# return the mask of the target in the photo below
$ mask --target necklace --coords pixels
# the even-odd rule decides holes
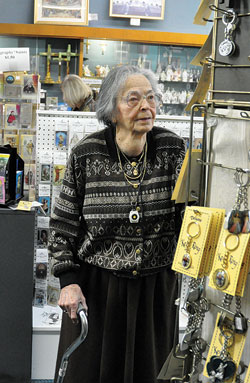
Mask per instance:
[[[120,154],[120,150],[116,142],[116,146],[117,152],[120,168],[122,170],[124,177],[129,184],[135,188],[138,188],[144,178],[146,170],[147,152],[147,143],[146,141],[144,150],[142,154],[143,155],[144,155],[142,167],[142,169],[139,175],[140,176],[134,177],[128,176],[123,167]],[[131,182],[134,180],[139,180],[136,182]],[[141,159],[142,155],[140,158]]]
[[[128,178],[133,179],[137,179],[141,177],[141,173],[139,173],[139,167],[141,164],[143,158],[145,154],[146,146],[147,145],[145,145],[140,157],[138,160],[139,161],[133,161],[131,162],[128,158],[124,152],[121,152],[123,156],[127,162],[127,167],[130,172],[132,168],[133,177],[129,175],[129,174],[125,172]]]
[[[129,213],[129,219],[130,223],[138,223],[140,218],[139,213],[140,208],[138,206],[137,207],[140,193],[140,188],[144,178],[146,172],[147,152],[147,143],[146,141],[145,146],[142,154],[140,157],[140,162],[143,159],[142,169],[140,174],[139,177],[129,177],[124,170],[122,163],[120,154],[120,150],[116,142],[116,146],[119,163],[120,168],[123,173],[125,179],[128,183],[130,185],[134,187],[132,188],[138,189],[137,192],[136,201],[133,203],[131,200],[131,205],[132,207],[130,212]],[[132,182],[132,180],[137,180],[137,182]]]

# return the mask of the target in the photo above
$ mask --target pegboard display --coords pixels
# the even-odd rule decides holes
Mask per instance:
[[[228,1],[220,1],[218,5],[214,9],[216,10],[215,15],[213,32],[214,36],[212,60],[214,60],[212,64],[213,74],[211,94],[213,100],[221,100],[233,102],[250,103],[250,75],[249,77],[250,70],[249,53],[250,55],[249,42],[250,16],[250,0],[243,1],[231,1],[233,6],[228,7]]]
[[[38,188],[41,178],[41,163],[40,158],[45,152],[51,155],[52,159],[54,152],[64,152],[67,160],[71,140],[74,134],[70,134],[71,129],[77,131],[77,124],[82,130],[82,136],[103,128],[96,120],[95,113],[87,112],[69,112],[47,111],[37,111],[37,134],[36,153],[37,157],[36,170],[36,184]],[[190,118],[188,117],[157,115],[155,125],[169,129],[188,140],[190,127]],[[193,146],[196,147],[195,139],[202,140],[203,118],[197,116],[194,120],[194,141]],[[56,132],[60,132],[62,125],[64,125],[66,136],[64,143],[65,145],[60,148],[56,143]],[[51,171],[50,176],[53,174],[53,167],[49,170]]]

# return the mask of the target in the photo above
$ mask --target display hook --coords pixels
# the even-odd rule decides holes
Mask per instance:
[[[227,17],[232,17],[233,15],[232,16],[232,11],[229,10],[227,11],[214,5],[215,4],[213,4],[209,6],[210,10],[215,11],[215,12],[218,11],[225,15],[229,16]]]
[[[232,170],[239,173],[244,173],[250,175],[250,169],[236,168],[228,166],[223,165],[218,163],[212,162],[206,162],[200,159],[197,159],[197,162],[202,165],[214,166],[230,170]]]

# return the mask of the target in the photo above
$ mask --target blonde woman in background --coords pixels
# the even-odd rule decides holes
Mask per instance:
[[[71,107],[73,111],[80,111],[91,112],[95,110],[95,102],[93,96],[93,92],[90,87],[86,84],[84,82],[78,75],[72,74],[66,76],[62,84],[61,88],[63,95],[63,100]]]

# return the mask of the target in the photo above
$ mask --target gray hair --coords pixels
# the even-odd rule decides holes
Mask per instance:
[[[111,70],[102,82],[96,105],[96,115],[98,120],[106,125],[111,126],[113,125],[112,121],[112,117],[116,114],[117,100],[119,94],[126,81],[130,76],[135,75],[142,75],[146,77],[150,83],[152,87],[153,91],[157,93],[157,80],[154,73],[150,70],[137,67],[137,66],[124,65],[122,66],[118,66]]]
[[[77,75],[73,74],[71,74],[66,76],[62,83],[61,88],[61,89],[63,93],[63,98],[66,103],[72,108],[74,108],[78,106],[84,102],[92,93],[91,89],[88,85],[84,83],[83,79]]]

